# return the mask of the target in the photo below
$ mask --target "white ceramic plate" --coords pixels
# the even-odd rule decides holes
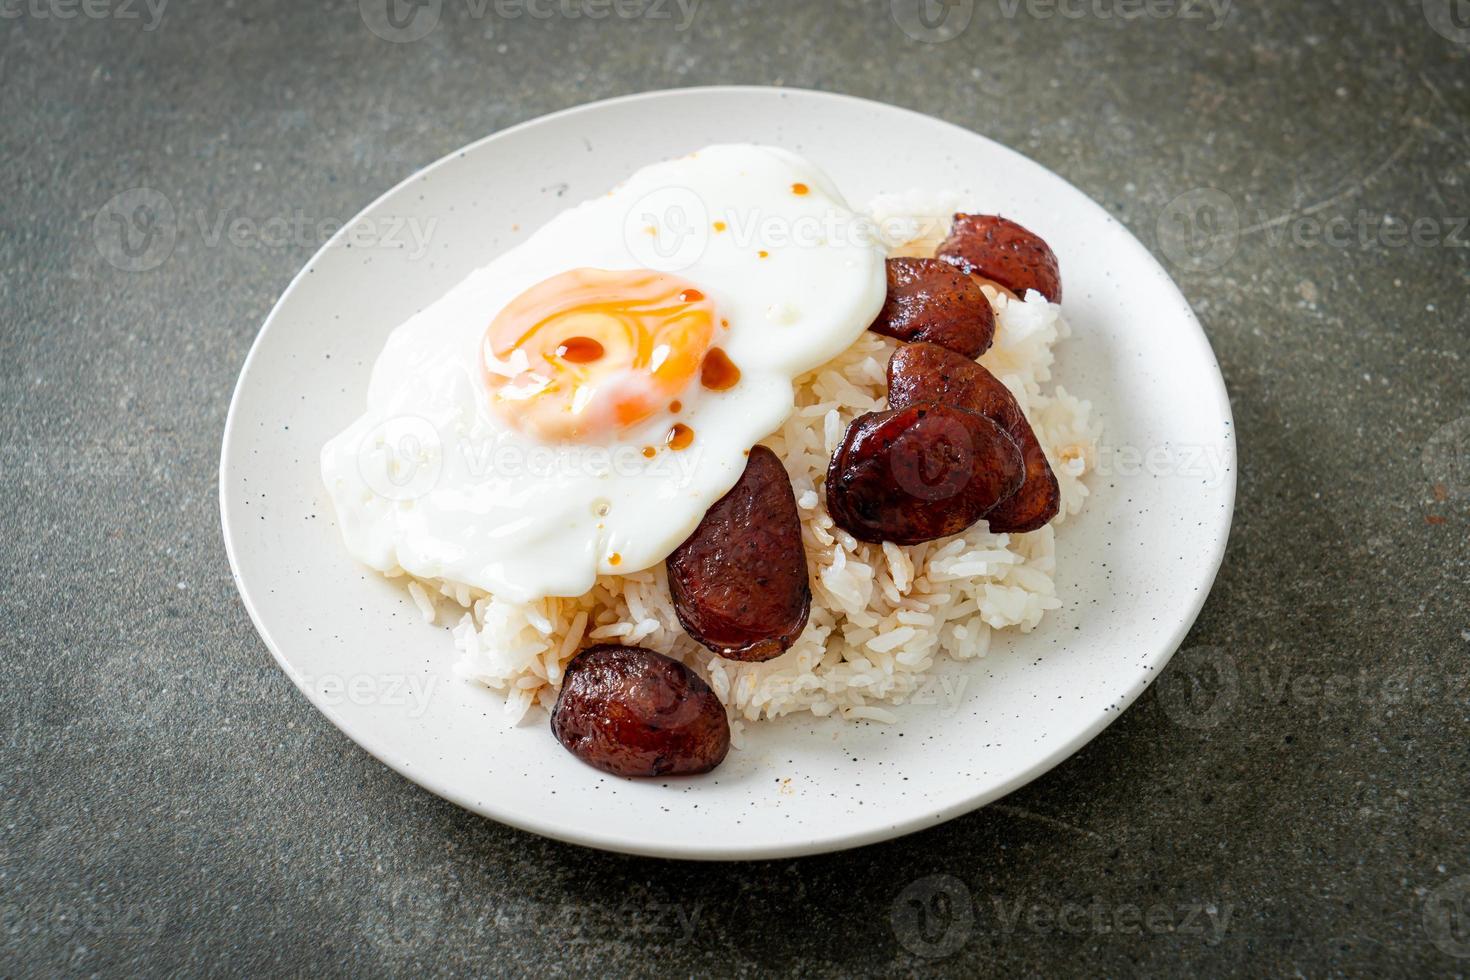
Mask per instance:
[[[225,542],[241,595],[266,645],[308,698],[359,745],[416,783],[471,810],[527,830],[589,846],[688,859],[767,858],[833,850],[895,837],[976,809],[1045,772],[1100,732],[1154,680],[1192,624],[1214,579],[1226,542],[1234,500],[1235,456],[1229,404],[1213,354],[1185,299],[1144,247],[1106,212],[1059,176],[979,135],[917,113],[853,98],[785,89],[711,88],[645,94],[567,110],[499,133],[422,170],[377,201],[313,258],[275,307],[249,354],[233,399],[224,439],[219,485]],[[640,166],[715,142],[777,143],[809,156],[858,206],[880,192],[918,187],[965,190],[985,206],[1043,231],[1060,258],[1073,337],[1060,347],[1058,380],[1090,400],[1105,425],[1104,473],[1092,477],[1090,506],[1059,532],[1057,584],[1065,604],[1029,636],[999,634],[987,659],[943,665],[930,703],[906,706],[893,726],[793,719],[747,727],[749,744],[707,777],[637,782],[605,776],[572,759],[551,737],[544,713],[514,729],[503,724],[499,697],[453,678],[450,633],[422,622],[403,590],[353,563],[342,546],[318,474],[318,448],[360,412],[372,363],[391,329],[562,208],[603,191]],[[431,233],[421,254],[410,222]]]

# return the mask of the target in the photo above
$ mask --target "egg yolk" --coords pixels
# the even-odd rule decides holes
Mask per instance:
[[[693,284],[674,276],[647,270],[611,271],[580,267],[554,276],[522,292],[493,319],[481,345],[484,374],[496,409],[512,426],[544,439],[587,441],[612,436],[661,412],[698,377],[719,321],[713,302]]]

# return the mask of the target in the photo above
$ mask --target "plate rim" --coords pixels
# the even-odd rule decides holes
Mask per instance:
[[[1055,768],[1094,739],[1126,711],[1153,684],[1191,630],[1213,589],[1227,549],[1237,501],[1238,448],[1228,390],[1215,352],[1189,301],[1167,270],[1131,230],[1070,180],[1014,149],[966,127],[914,109],[863,97],[814,89],[755,85],[709,85],[644,91],[576,105],[528,119],[479,138],[414,171],[362,207],[354,217],[323,243],[294,275],[257,330],[233,388],[223,431],[217,477],[221,530],[232,579],[257,634],[278,665],[313,706],[356,746],[412,783],[475,814],[536,835],[599,850],[640,856],[704,861],[769,860],[834,852],[889,840],[945,822],[995,802]],[[716,94],[767,97],[792,95],[859,105],[913,116],[988,142],[1065,183],[1108,221],[1115,223],[1176,294],[1192,328],[1191,339],[1209,361],[1213,403],[1227,429],[1223,498],[1230,506],[1219,508],[1217,535],[1205,577],[1160,650],[1146,659],[1146,683],[1131,685],[1112,711],[1102,712],[1046,756],[998,784],[956,803],[871,829],[796,839],[777,845],[738,846],[727,842],[685,841],[655,847],[597,831],[534,821],[502,810],[492,802],[472,799],[396,758],[360,728],[351,728],[299,674],[262,618],[239,567],[231,520],[232,500],[227,474],[242,394],[267,332],[324,254],[336,246],[364,216],[415,181],[488,144],[547,122],[612,106],[693,94]]]

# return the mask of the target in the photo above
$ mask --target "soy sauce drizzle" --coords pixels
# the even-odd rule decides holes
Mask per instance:
[[[706,388],[713,391],[726,391],[735,386],[741,378],[741,372],[721,347],[714,347],[706,354],[701,367],[701,384]]]
[[[556,355],[566,362],[576,364],[583,364],[595,362],[604,356],[605,350],[602,344],[594,338],[575,336],[566,339],[556,348]]]

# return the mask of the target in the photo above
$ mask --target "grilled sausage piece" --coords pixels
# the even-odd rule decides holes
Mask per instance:
[[[861,541],[915,544],[960,533],[988,514],[1021,486],[1025,475],[1022,453],[1010,436],[988,418],[963,409],[935,403],[920,403],[893,411],[863,415],[852,422],[830,464],[826,484],[828,510],[836,523]]]
[[[583,651],[569,663],[551,719],[552,733],[568,751],[595,768],[623,777],[695,774],[710,771],[724,760],[730,745],[730,729],[724,706],[704,681],[678,661],[641,648],[603,644]]]
[[[995,314],[983,292],[971,278],[948,263],[937,259],[915,258],[889,258],[887,262],[887,299],[870,330],[907,342],[924,341],[939,344],[970,358],[979,357],[992,343],[996,326]]]
[[[992,215],[971,215],[960,213],[955,215],[950,234],[936,252],[937,257],[965,272],[987,278],[1024,298],[1027,289],[1035,289],[1053,303],[1061,303],[1062,287],[1058,261],[1051,249],[1040,237],[1017,223]]]
[[[898,348],[890,359],[887,375],[891,410],[918,403],[937,402],[973,411],[996,422],[1019,446],[1025,463],[1025,480],[1021,488],[987,515],[990,530],[999,533],[1021,533],[1037,530],[1055,517],[1060,508],[1060,487],[1044,452],[1019,404],[1004,384],[981,365],[933,344],[913,344]]]
[[[791,483],[783,464],[771,449],[758,445],[751,450],[745,471],[735,487],[711,507],[693,534],[670,555],[667,562],[671,595],[678,618],[691,637],[724,658],[749,662],[765,661],[780,655],[794,643],[808,622],[811,598],[800,520]]]

